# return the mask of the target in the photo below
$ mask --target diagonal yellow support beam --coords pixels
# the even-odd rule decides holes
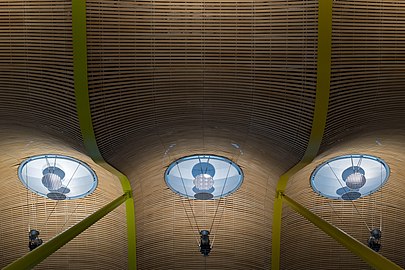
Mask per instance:
[[[64,232],[56,236],[47,242],[33,250],[28,253],[24,256],[3,268],[1,270],[20,270],[31,269],[56,251],[88,228],[96,222],[118,207],[124,202],[128,200],[131,196],[129,192],[124,194],[100,209]]]
[[[134,204],[132,194],[132,189],[129,181],[127,177],[104,160],[98,148],[92,123],[88,86],[87,53],[86,8],[86,0],[72,0],[72,23],[73,45],[74,82],[77,111],[84,144],[87,152],[92,159],[98,164],[119,178],[124,192],[128,192],[132,195],[125,202],[126,208],[128,247],[128,269],[136,269],[136,236],[135,217]]]
[[[404,270],[400,266],[389,260],[380,254],[374,251],[356,239],[347,234],[343,231],[335,227],[326,221],[322,219],[295,201],[284,194],[279,194],[289,205],[294,210],[316,226],[330,236],[349,250],[367,263],[374,268],[378,270]]]
[[[332,29],[332,4],[333,0],[318,0],[318,40],[317,63],[317,75],[316,96],[312,127],[311,132],[306,151],[301,161],[282,175],[279,179],[277,186],[276,195],[273,208],[272,244],[272,260],[271,264],[273,270],[280,270],[280,248],[282,209],[282,202],[281,193],[284,191],[291,176],[296,173],[308,164],[314,159],[318,152],[322,139],[326,123],[326,119],[328,110],[330,86],[331,64],[331,51]]]

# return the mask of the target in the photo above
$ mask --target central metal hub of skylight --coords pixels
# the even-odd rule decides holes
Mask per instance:
[[[325,197],[332,199],[355,200],[361,197],[366,196],[380,189],[388,179],[390,172],[388,165],[380,158],[368,155],[362,155],[357,154],[353,155],[349,155],[341,156],[331,159],[317,167],[311,176],[311,185],[315,192]]]
[[[183,196],[194,199],[203,200],[215,199],[226,196],[236,191],[242,183],[243,179],[243,173],[239,166],[227,158],[213,155],[194,155],[179,159],[172,163],[165,172],[165,180],[170,189],[174,192]]]

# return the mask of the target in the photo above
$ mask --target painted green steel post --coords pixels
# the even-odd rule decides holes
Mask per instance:
[[[104,160],[99,150],[96,139],[92,122],[88,86],[87,51],[86,7],[86,0],[72,0],[72,25],[73,47],[74,82],[76,101],[77,113],[82,134],[84,145],[88,154],[94,161],[117,177],[120,181],[124,192],[130,192],[132,195],[132,189],[129,181],[127,177]],[[132,196],[126,202],[126,210],[128,246],[128,269],[136,269],[136,229],[134,203]]]
[[[374,268],[378,270],[398,270],[403,269],[393,262],[389,260],[380,254],[374,251],[359,241],[338,228],[335,227],[326,221],[322,219],[301,205],[297,202],[282,193],[282,198],[288,203],[290,207],[309,221],[334,239]]]
[[[24,256],[5,267],[1,270],[21,270],[30,269],[45,259],[89,227],[102,218],[115,209],[130,198],[131,194],[127,192],[83,220],[69,229],[53,238],[47,242],[33,250],[28,253]]]
[[[282,209],[282,200],[279,193],[284,192],[290,177],[306,166],[314,159],[318,152],[322,139],[326,123],[326,119],[328,110],[330,86],[331,66],[331,53],[332,31],[332,6],[333,0],[318,0],[318,40],[317,63],[317,75],[316,96],[311,133],[308,143],[306,151],[301,161],[281,176],[278,182],[276,192],[276,197],[274,202],[273,213],[272,242],[272,270],[280,270],[280,247],[281,231]]]

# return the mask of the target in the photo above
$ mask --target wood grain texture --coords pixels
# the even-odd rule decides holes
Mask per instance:
[[[8,120],[21,123],[30,124],[36,128],[42,129],[68,141],[75,149],[82,149],[81,135],[76,112],[73,85],[72,42],[70,9],[71,1],[63,0],[54,1],[48,0],[43,1],[33,0],[26,1],[20,0],[5,0],[0,2],[0,112],[1,120]]]
[[[238,1],[194,1],[190,2],[161,0],[157,1],[87,1],[88,27],[89,87],[95,131],[101,151],[108,158],[116,151],[126,147],[126,140],[150,129],[176,129],[183,126],[196,127],[220,126],[244,134],[266,136],[270,139],[267,143],[294,153],[299,157],[305,150],[311,126],[316,80],[316,50],[317,28],[316,19],[317,1]]]
[[[180,0],[105,1],[87,0],[89,86],[92,114],[97,141],[106,160],[129,176],[134,191],[138,233],[138,269],[204,269],[205,259],[199,254],[196,240],[197,226],[188,222],[192,208],[201,229],[212,223],[218,201],[188,203],[165,186],[163,174],[168,165],[178,158],[193,154],[215,154],[229,157],[243,168],[246,177],[240,189],[223,202],[213,227],[214,249],[206,261],[207,269],[268,269],[270,264],[271,220],[275,185],[280,175],[300,160],[306,148],[312,124],[316,85],[317,1],[265,0],[186,1]],[[50,151],[82,159],[94,168],[101,179],[99,189],[87,199],[59,204],[41,235],[45,239],[59,232],[63,226],[70,226],[121,194],[120,183],[85,156],[75,108],[73,76],[70,0],[0,0],[0,148],[4,154],[0,158],[0,209],[3,217],[0,222],[0,235],[5,247],[0,254],[0,267],[27,252],[27,225],[31,222],[44,223],[55,203],[29,194],[31,208],[27,208],[26,190],[18,181],[16,171],[19,163],[28,156]],[[383,213],[383,255],[405,267],[401,230],[404,226],[404,158],[405,80],[404,46],[405,6],[401,1],[353,0],[335,0],[333,9],[332,73],[330,107],[320,156],[292,180],[286,192],[290,196],[360,240],[367,239],[368,233],[353,207],[340,202],[330,202],[313,193],[309,185],[309,176],[315,166],[330,157],[359,151],[383,157],[392,168],[392,176],[383,191],[382,205],[377,194],[355,202],[370,224],[376,225],[380,220],[370,212]],[[125,269],[127,258],[124,209],[120,208],[103,219],[41,264],[37,269]],[[285,207],[282,232],[282,269],[369,269],[366,265],[291,210]],[[69,221],[66,217],[78,205]]]
[[[213,251],[206,261],[207,268],[224,269],[268,269],[270,260],[271,218],[275,184],[280,174],[298,161],[305,150],[311,127],[316,80],[317,1],[292,2],[286,1],[187,1],[87,1],[88,28],[89,90],[95,131],[100,150],[105,158],[128,176],[133,185],[137,219],[138,269],[204,269],[205,263],[197,244],[198,230],[196,224],[190,225],[187,216],[192,214],[188,202],[171,192],[165,184],[163,176],[165,168],[177,158],[198,153],[223,155],[237,162],[245,172],[246,178],[240,190],[228,198],[221,221],[217,215],[213,231],[216,238]],[[217,201],[203,202],[192,201],[199,227],[209,227],[215,214]],[[231,144],[239,144],[244,155]]]
[[[382,128],[404,128],[405,110],[405,93],[404,89],[405,79],[405,43],[403,39],[405,32],[405,4],[400,1],[382,1],[378,0],[356,1],[338,0],[333,3],[332,63],[331,85],[329,111],[323,143],[322,152],[342,138],[365,130],[369,131]]]
[[[40,230],[40,237],[45,241],[80,221],[117,197],[122,194],[120,183],[109,173],[94,163],[90,158],[75,150],[71,146],[48,134],[32,129],[9,125],[0,125],[0,147],[2,154],[0,161],[0,170],[2,177],[0,184],[0,210],[3,217],[0,222],[0,229],[3,246],[0,255],[0,267],[5,266],[28,252],[28,227]],[[120,206],[80,235],[38,265],[35,269],[96,269],[125,269],[127,264],[125,208],[124,206]],[[99,179],[98,187],[93,193],[84,199],[56,202],[27,191],[18,178],[17,173],[19,164],[27,158],[38,154],[58,154],[70,156],[82,160],[94,169]]]
[[[403,194],[405,190],[405,176],[403,167],[405,148],[405,130],[401,129],[375,131],[370,133],[363,132],[344,139],[317,157],[312,163],[291,179],[286,191],[288,195],[315,213],[346,232],[365,244],[369,236],[369,232],[365,223],[371,228],[379,227],[382,216],[382,247],[380,253],[400,266],[405,268],[404,254],[400,247],[405,238],[402,232],[405,222],[402,217],[404,210],[405,200]],[[330,200],[314,193],[309,183],[310,176],[315,167],[333,157],[357,153],[362,153],[382,158],[390,166],[391,174],[387,182],[381,190],[358,200],[354,201],[354,206],[350,201]],[[371,269],[364,262],[357,258],[292,210],[287,207],[284,209],[282,239],[282,269],[297,269],[298,264],[303,269]],[[306,248],[302,249],[302,238],[305,238],[304,244]]]
[[[268,269],[271,252],[271,229],[272,203],[274,196],[275,184],[273,180],[283,171],[276,165],[279,155],[263,145],[264,140],[250,138],[240,144],[240,150],[232,146],[234,135],[230,130],[225,137],[220,137],[218,132],[207,133],[203,145],[200,132],[194,131],[195,139],[177,135],[189,132],[187,127],[171,134],[162,134],[150,133],[142,139],[128,143],[126,150],[121,152],[110,161],[114,162],[119,161],[122,170],[128,173],[128,177],[133,185],[137,220],[137,252],[138,269],[205,269],[204,257],[200,254],[196,239],[199,229],[209,229],[214,220],[211,238],[215,238],[213,249],[206,261],[207,269]],[[166,185],[164,179],[164,171],[170,163],[183,156],[202,152],[228,157],[240,165],[245,175],[244,182],[238,191],[222,200],[217,215],[214,219],[216,208],[219,201],[191,201],[191,206],[187,200],[173,193]],[[198,229],[195,223],[191,209],[195,212]],[[284,156],[287,161],[289,156],[284,152]],[[157,140],[161,145],[154,145]]]

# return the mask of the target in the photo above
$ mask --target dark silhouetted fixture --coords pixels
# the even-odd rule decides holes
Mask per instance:
[[[30,251],[31,251],[39,246],[43,243],[43,240],[39,238],[39,231],[32,229],[29,233],[29,245]]]
[[[372,249],[377,252],[379,251],[381,247],[381,242],[380,244],[381,238],[381,234],[382,234],[380,229],[374,228],[376,229],[371,230],[370,233],[371,234],[367,242],[368,242],[368,246]]]
[[[209,237],[210,232],[207,230],[201,230],[200,233],[200,239],[201,237],[200,244],[200,251],[204,256],[208,256],[211,250],[211,247]]]

